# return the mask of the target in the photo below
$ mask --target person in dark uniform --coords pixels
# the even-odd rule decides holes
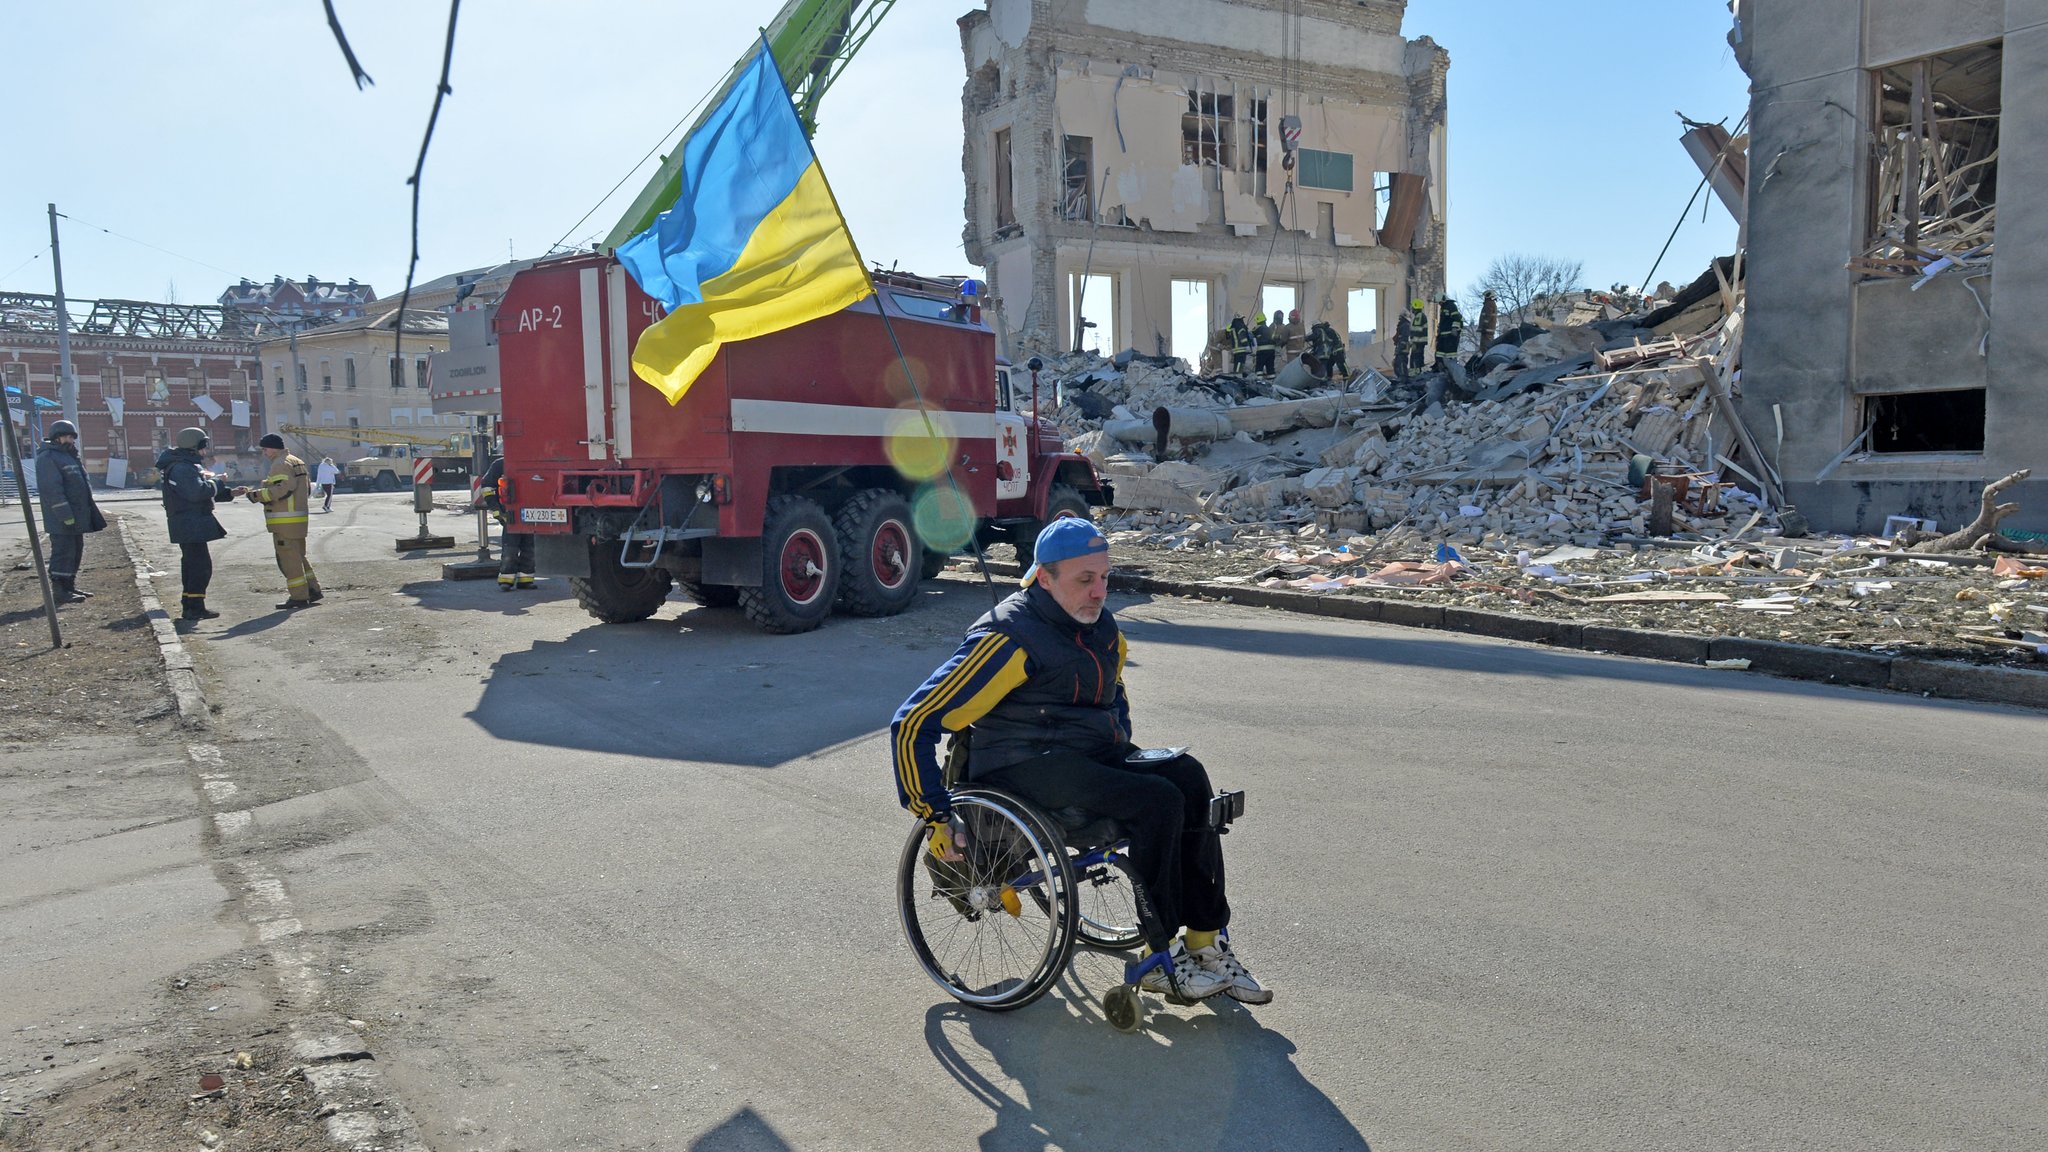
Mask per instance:
[[[1396,383],[1408,383],[1410,359],[1409,350],[1412,333],[1412,323],[1408,313],[1404,312],[1397,320],[1393,338],[1393,363]]]
[[[1435,348],[1438,366],[1457,358],[1464,329],[1464,320],[1455,299],[1445,295],[1441,300],[1438,322],[1438,332]]]
[[[1107,541],[1091,521],[1065,516],[1047,525],[1038,536],[1024,587],[972,624],[961,647],[898,708],[890,727],[898,802],[932,827],[929,849],[940,860],[957,860],[948,794],[936,753],[940,733],[975,729],[968,750],[969,779],[1008,789],[1049,810],[1074,807],[1115,820],[1130,837],[1130,861],[1143,883],[1137,895],[1139,921],[1153,953],[1170,952],[1169,961],[1147,972],[1140,982],[1149,990],[1192,1000],[1221,993],[1246,1003],[1263,1004],[1274,998],[1234,956],[1225,930],[1230,919],[1219,834],[1206,821],[1212,789],[1204,766],[1186,753],[1161,760],[1133,760],[1131,710],[1122,679],[1127,642],[1104,603],[1110,566]]]
[[[1255,371],[1261,376],[1270,377],[1275,373],[1275,342],[1273,332],[1264,313],[1258,313],[1251,331],[1254,354]]]
[[[78,437],[76,426],[67,420],[57,420],[50,425],[44,443],[35,455],[35,470],[44,519],[44,528],[50,544],[48,572],[57,604],[87,600],[93,594],[76,589],[76,579],[82,560],[84,535],[103,530],[108,523],[96,506],[76,444]]]
[[[1347,380],[1350,374],[1348,368],[1348,354],[1346,342],[1327,321],[1318,321],[1311,329],[1309,337],[1309,350],[1326,366],[1330,380],[1335,381]]]
[[[1246,370],[1252,351],[1252,341],[1249,327],[1242,316],[1234,316],[1231,320],[1229,326],[1232,372],[1241,374]]]
[[[501,525],[500,566],[497,578],[501,591],[535,588],[535,542],[533,533],[511,532],[505,501],[505,460],[501,455],[494,458],[478,481],[478,504],[493,514]]]
[[[192,621],[217,618],[220,613],[208,609],[205,600],[213,569],[209,546],[210,542],[228,535],[213,513],[214,504],[246,494],[247,487],[230,487],[224,478],[205,470],[201,454],[210,442],[205,431],[192,426],[176,432],[174,446],[161,454],[156,462],[171,541],[181,547],[181,620]]]

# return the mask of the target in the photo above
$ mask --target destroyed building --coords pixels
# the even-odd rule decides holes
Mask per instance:
[[[1444,289],[1447,53],[1428,38],[1403,38],[1404,0],[990,0],[960,20],[968,76],[964,101],[967,258],[987,271],[992,317],[1005,353],[1058,352],[1082,346],[1188,356],[1234,316],[1297,307],[1305,325],[1327,320],[1340,333],[1388,332],[1411,296],[1433,298]]]
[[[2037,82],[2048,64],[2047,6],[2018,0],[1806,0],[1798,4],[1743,0],[1731,40],[1752,84],[1747,207],[1748,316],[1741,387],[1746,422],[1771,444],[1789,498],[1817,525],[1840,531],[1875,531],[1892,515],[1932,519],[1944,533],[1972,519],[1987,481],[2040,464],[2048,433],[2048,278],[2032,241],[2048,231],[2048,92]],[[2005,494],[2022,506],[2006,526],[2036,532],[2048,529],[2048,483],[2038,477]],[[2009,255],[1994,258],[1994,233]]]

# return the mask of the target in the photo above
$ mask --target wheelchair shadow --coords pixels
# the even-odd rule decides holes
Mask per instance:
[[[1167,1008],[1157,997],[1146,997],[1147,1019],[1141,1034],[1120,1034],[1103,1019],[1098,992],[1120,979],[1122,957],[1081,948],[1054,992],[1030,1007],[1011,1013],[988,1013],[956,1003],[938,1003],[927,1014],[924,1038],[941,1067],[994,1114],[994,1124],[977,1142],[983,1152],[1057,1148],[1298,1150],[1369,1152],[1370,1144],[1330,1098],[1304,1077],[1292,1058],[1297,1050],[1291,1039],[1258,1023],[1254,1012],[1221,997],[1192,1008]],[[993,1059],[1005,1085],[976,1067],[976,1049]]]

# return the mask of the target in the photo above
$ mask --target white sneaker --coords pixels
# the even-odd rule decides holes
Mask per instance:
[[[1145,972],[1138,982],[1143,989],[1183,1002],[1198,1001],[1225,991],[1230,987],[1228,980],[1204,968],[1191,957],[1180,940],[1176,940],[1171,947],[1168,962],[1154,967]]]
[[[1226,938],[1220,935],[1214,943],[1188,954],[1194,964],[1223,983],[1229,996],[1240,1002],[1248,1004],[1265,1004],[1272,1001],[1275,992],[1260,985],[1236,958]]]

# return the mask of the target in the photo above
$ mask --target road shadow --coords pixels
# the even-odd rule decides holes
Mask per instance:
[[[1254,1012],[1220,997],[1190,1009],[1159,1009],[1159,999],[1147,997],[1147,1021],[1141,1033],[1121,1034],[1103,1020],[1098,999],[1085,985],[1109,986],[1120,978],[1121,958],[1081,953],[1075,962],[1098,961],[1085,979],[1071,970],[1047,998],[1016,1012],[989,1013],[954,1003],[935,1004],[926,1015],[925,1038],[934,1058],[970,1095],[990,1109],[994,1123],[976,1143],[983,1152],[1078,1148],[1187,1150],[1369,1152],[1369,1142],[1324,1092],[1307,1079],[1295,1063],[1296,1045],[1284,1035],[1259,1023]],[[991,1058],[1008,1083],[1000,1085],[975,1065]]]
[[[591,624],[559,640],[539,642],[497,658],[469,717],[497,739],[654,759],[771,767],[867,737],[880,738],[896,708],[954,647],[971,616],[947,604],[944,611],[916,606],[903,616],[882,620],[833,619],[816,631],[790,636],[767,636],[736,609],[695,607],[672,598],[652,619],[630,624]],[[886,772],[886,749],[877,745],[877,772]],[[442,607],[460,606],[441,596]],[[498,596],[494,590],[469,599]]]
[[[494,580],[458,580],[436,579],[414,581],[400,585],[398,591],[413,598],[417,605],[430,611],[486,612],[506,616],[525,616],[531,607],[544,603],[572,599],[574,595],[565,578],[542,578],[530,588],[505,591]]]
[[[690,1143],[689,1152],[793,1152],[793,1147],[785,1140],[751,1107],[744,1107],[716,1127],[706,1132]]]
[[[1119,621],[1130,640],[1132,663],[1140,663],[1145,645],[1161,643],[1291,658],[1331,660],[1556,680],[1600,679],[1639,684],[1741,691],[1775,696],[1836,697],[1848,692],[1884,703],[1950,710],[2010,710],[2016,706],[1934,698],[1775,677],[1757,673],[1707,669],[1698,665],[1578,652],[1567,649],[1520,645],[1448,632],[1417,629],[1388,635],[1392,627],[1298,615],[1304,629],[1211,625],[1152,619],[1134,619],[1125,613],[1130,606],[1152,602],[1149,597],[1133,596],[1121,602],[1111,599]],[[1158,603],[1188,603],[1163,597]]]

